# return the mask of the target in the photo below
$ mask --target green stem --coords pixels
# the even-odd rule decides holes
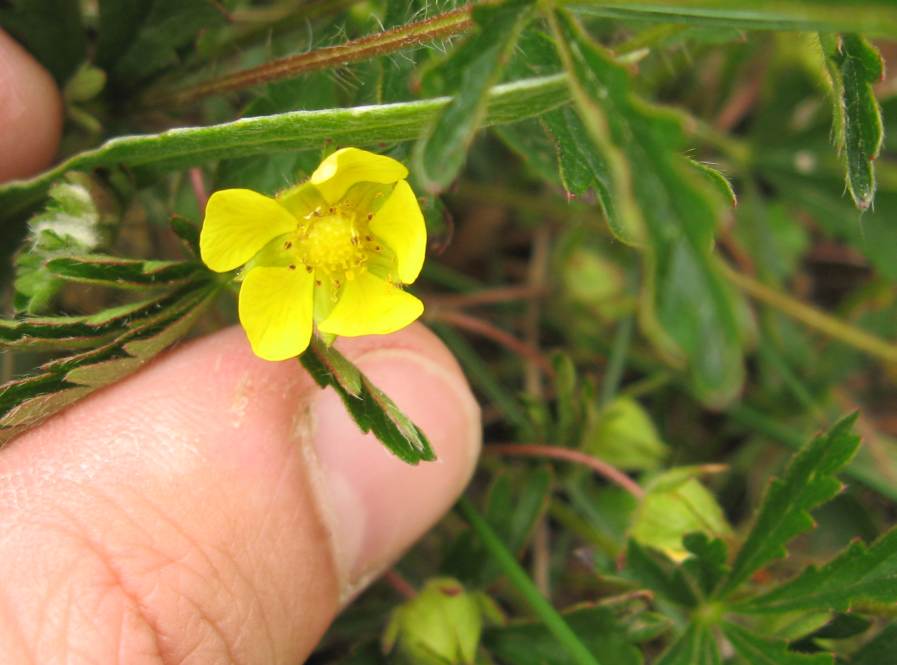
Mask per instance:
[[[612,401],[618,392],[625,367],[628,351],[632,337],[633,323],[633,316],[628,316],[619,323],[608,359],[607,367],[601,385],[599,403],[602,407]]]
[[[338,67],[430,42],[437,39],[467,31],[473,26],[470,6],[465,6],[422,21],[411,23],[334,46],[316,49],[309,52],[274,60],[255,67],[235,72],[207,81],[172,91],[162,91],[149,94],[144,101],[144,106],[179,106],[189,104],[205,97],[299,76],[299,75],[332,67]]]
[[[726,268],[723,273],[733,283],[752,297],[772,307],[810,327],[830,337],[888,362],[897,363],[897,346],[851,325],[772,288],[743,274]]]
[[[577,665],[601,665],[573,631],[561,615],[538,590],[533,582],[511,553],[469,500],[462,496],[457,505],[457,509],[466,520],[511,583],[521,595],[536,615],[572,658]]]

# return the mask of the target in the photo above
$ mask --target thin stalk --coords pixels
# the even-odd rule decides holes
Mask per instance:
[[[434,309],[425,316],[428,320],[440,322],[487,338],[513,352],[539,369],[547,376],[552,377],[554,373],[554,369],[549,361],[542,355],[540,351],[487,321],[458,311]]]
[[[730,269],[722,270],[729,280],[753,298],[780,311],[790,317],[830,337],[888,362],[897,363],[897,346],[827,314],[794,298],[773,289],[748,276]]]
[[[442,294],[424,295],[423,300],[427,306],[449,307],[460,308],[496,304],[504,304],[524,300],[533,300],[541,298],[547,294],[547,290],[543,287],[534,288],[528,285],[514,286],[483,289],[468,293],[456,294]]]
[[[604,376],[602,380],[599,401],[600,406],[608,404],[617,394],[625,368],[626,360],[632,337],[633,323],[633,316],[630,315],[620,322],[614,337]]]
[[[437,39],[464,32],[472,28],[471,7],[467,5],[434,17],[363,37],[338,45],[316,49],[308,52],[274,60],[258,66],[224,75],[210,80],[169,92],[150,93],[144,101],[144,106],[183,106],[208,96],[229,92],[294,77],[307,73],[369,59],[433,41]]]
[[[580,640],[561,615],[541,594],[527,574],[497,535],[468,499],[463,496],[457,504],[457,509],[467,522],[510,582],[521,595],[534,613],[554,636],[562,648],[564,648],[576,665],[601,665],[599,661]]]
[[[578,450],[548,445],[504,443],[487,444],[483,450],[485,454],[494,453],[521,456],[539,457],[567,461],[581,465],[594,471],[606,479],[622,488],[639,500],[643,498],[645,493],[641,486],[624,473],[615,467],[597,458]]]

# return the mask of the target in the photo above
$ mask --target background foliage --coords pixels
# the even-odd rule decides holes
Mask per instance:
[[[451,0],[200,0],[14,0],[0,5],[0,23],[40,60],[64,90],[67,124],[58,166],[32,179],[0,186],[4,279],[9,317],[0,321],[3,384],[0,388],[0,445],[69,403],[135,370],[186,334],[212,330],[235,318],[231,290],[194,258],[203,200],[214,189],[237,186],[272,194],[307,176],[325,153],[347,144],[368,147],[407,162],[427,216],[431,245],[419,293],[427,303],[425,318],[455,352],[482,400],[486,447],[476,479],[456,510],[337,622],[313,663],[452,662],[703,665],[750,663],[878,665],[897,661],[897,532],[893,531],[897,483],[893,380],[897,359],[897,80],[884,66],[896,54],[897,6],[892,0],[657,0],[498,0],[469,5]],[[423,434],[346,360],[318,345],[303,361],[321,384],[334,386],[358,421],[406,461],[424,463],[432,454]]]

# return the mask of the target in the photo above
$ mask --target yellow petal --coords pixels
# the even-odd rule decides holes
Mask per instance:
[[[298,219],[305,218],[316,209],[327,204],[316,187],[309,182],[305,182],[294,186],[280,193],[276,197],[276,201],[284,207]]]
[[[353,279],[346,282],[339,300],[328,317],[318,324],[319,331],[342,336],[357,336],[373,334],[387,334],[407,326],[419,317],[423,311],[423,304],[419,299],[382,279],[365,271]]]
[[[227,189],[213,193],[206,206],[205,217],[200,236],[200,249],[203,262],[214,271],[221,272],[232,270],[247,262],[269,242],[277,236],[295,230],[298,222],[287,210],[271,198],[247,189]]]
[[[316,187],[327,202],[331,204],[337,203],[351,186],[360,182],[390,184],[407,177],[408,173],[407,168],[399,162],[391,158],[355,148],[344,148],[333,153],[322,162],[312,175],[309,181]]]
[[[242,284],[239,297],[239,317],[249,339],[254,353],[263,359],[275,361],[297,356],[307,348],[311,337],[314,277],[304,269],[293,269],[278,267],[257,267],[249,271]]]
[[[370,225],[371,230],[396,253],[398,277],[403,283],[410,284],[416,279],[420,272],[424,261],[427,239],[425,222],[417,200],[411,188],[406,181],[402,180],[397,183],[392,193],[375,215]]]

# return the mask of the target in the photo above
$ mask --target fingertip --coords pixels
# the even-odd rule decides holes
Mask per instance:
[[[49,165],[56,153],[62,130],[63,106],[61,95],[51,75],[21,46],[4,31],[0,29],[0,181],[25,177],[34,174]]]

